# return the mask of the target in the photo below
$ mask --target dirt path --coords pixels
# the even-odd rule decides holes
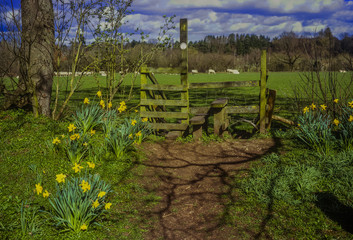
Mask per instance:
[[[186,144],[169,141],[158,143],[145,143],[143,148],[149,158],[144,163],[147,167],[142,180],[147,190],[155,193],[162,198],[160,203],[147,213],[145,217],[152,219],[154,224],[145,234],[144,239],[166,239],[170,240],[193,239],[237,239],[237,229],[224,223],[228,213],[227,203],[237,201],[233,190],[232,181],[232,175],[246,173],[250,162],[258,159],[265,154],[275,149],[276,143],[271,139],[262,139],[260,140],[241,140],[207,144],[197,143],[190,143]]]

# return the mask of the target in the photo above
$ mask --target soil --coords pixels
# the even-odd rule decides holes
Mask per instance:
[[[142,147],[148,158],[142,163],[147,167],[142,176],[142,182],[147,191],[155,193],[161,198],[160,202],[151,209],[144,213],[144,217],[150,219],[153,224],[146,231],[144,239],[188,240],[200,239],[237,239],[237,228],[227,223],[228,205],[237,199],[234,189],[234,176],[240,174],[247,174],[251,162],[258,160],[264,155],[275,150],[278,145],[274,139],[256,139],[252,140],[230,140],[218,143],[214,142],[207,144],[198,142],[188,143],[179,143],[171,140],[155,143],[144,143]]]

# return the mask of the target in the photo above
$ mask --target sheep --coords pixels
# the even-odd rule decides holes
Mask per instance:
[[[239,71],[238,70],[228,69],[227,68],[227,72],[230,73],[235,74],[239,74]]]
[[[198,70],[192,70],[192,74],[198,74]]]
[[[340,73],[346,73],[346,71],[344,70],[339,70]]]
[[[216,74],[215,70],[211,69],[209,69],[208,72],[208,74]]]

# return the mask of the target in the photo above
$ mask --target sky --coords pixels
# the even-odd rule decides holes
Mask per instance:
[[[194,41],[203,39],[206,35],[223,35],[227,36],[232,33],[264,35],[272,38],[277,36],[286,31],[292,31],[299,34],[308,33],[314,33],[329,27],[335,36],[340,37],[343,32],[353,36],[353,1],[343,0],[135,0],[132,7],[134,13],[126,17],[128,28],[139,26],[153,36],[157,35],[160,27],[163,22],[163,15],[171,16],[175,14],[176,18],[177,28],[173,33],[174,39],[179,40],[179,18],[188,18],[189,34],[189,41]]]
[[[353,36],[353,0],[134,0],[132,7],[133,13],[126,16],[125,20],[124,30],[131,32],[133,29],[140,28],[146,33],[150,34],[150,38],[157,38],[159,32],[164,20],[162,15],[171,16],[176,15],[175,19],[176,29],[171,32],[175,40],[179,40],[179,18],[188,18],[188,41],[195,41],[202,40],[206,35],[227,36],[232,33],[237,34],[250,34],[263,35],[272,38],[279,36],[281,33],[292,31],[300,35],[306,33],[315,33],[328,27],[336,37],[341,37],[343,32]],[[15,7],[19,7],[20,0],[14,0]],[[1,1],[9,2],[12,0],[2,0]]]

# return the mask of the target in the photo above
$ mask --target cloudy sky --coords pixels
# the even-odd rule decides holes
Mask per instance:
[[[338,37],[343,33],[353,34],[353,0],[135,0],[133,4],[134,13],[126,18],[128,21],[127,26],[132,28],[138,26],[154,36],[159,32],[159,28],[163,22],[163,15],[171,16],[175,14],[178,28],[179,18],[188,18],[189,30],[189,40],[193,41],[202,39],[208,35],[224,35],[228,36],[231,33],[245,33],[269,36],[273,38],[285,31],[293,31],[299,34],[307,32],[315,33],[329,26],[334,34]],[[174,38],[179,39],[178,31],[174,31]]]

